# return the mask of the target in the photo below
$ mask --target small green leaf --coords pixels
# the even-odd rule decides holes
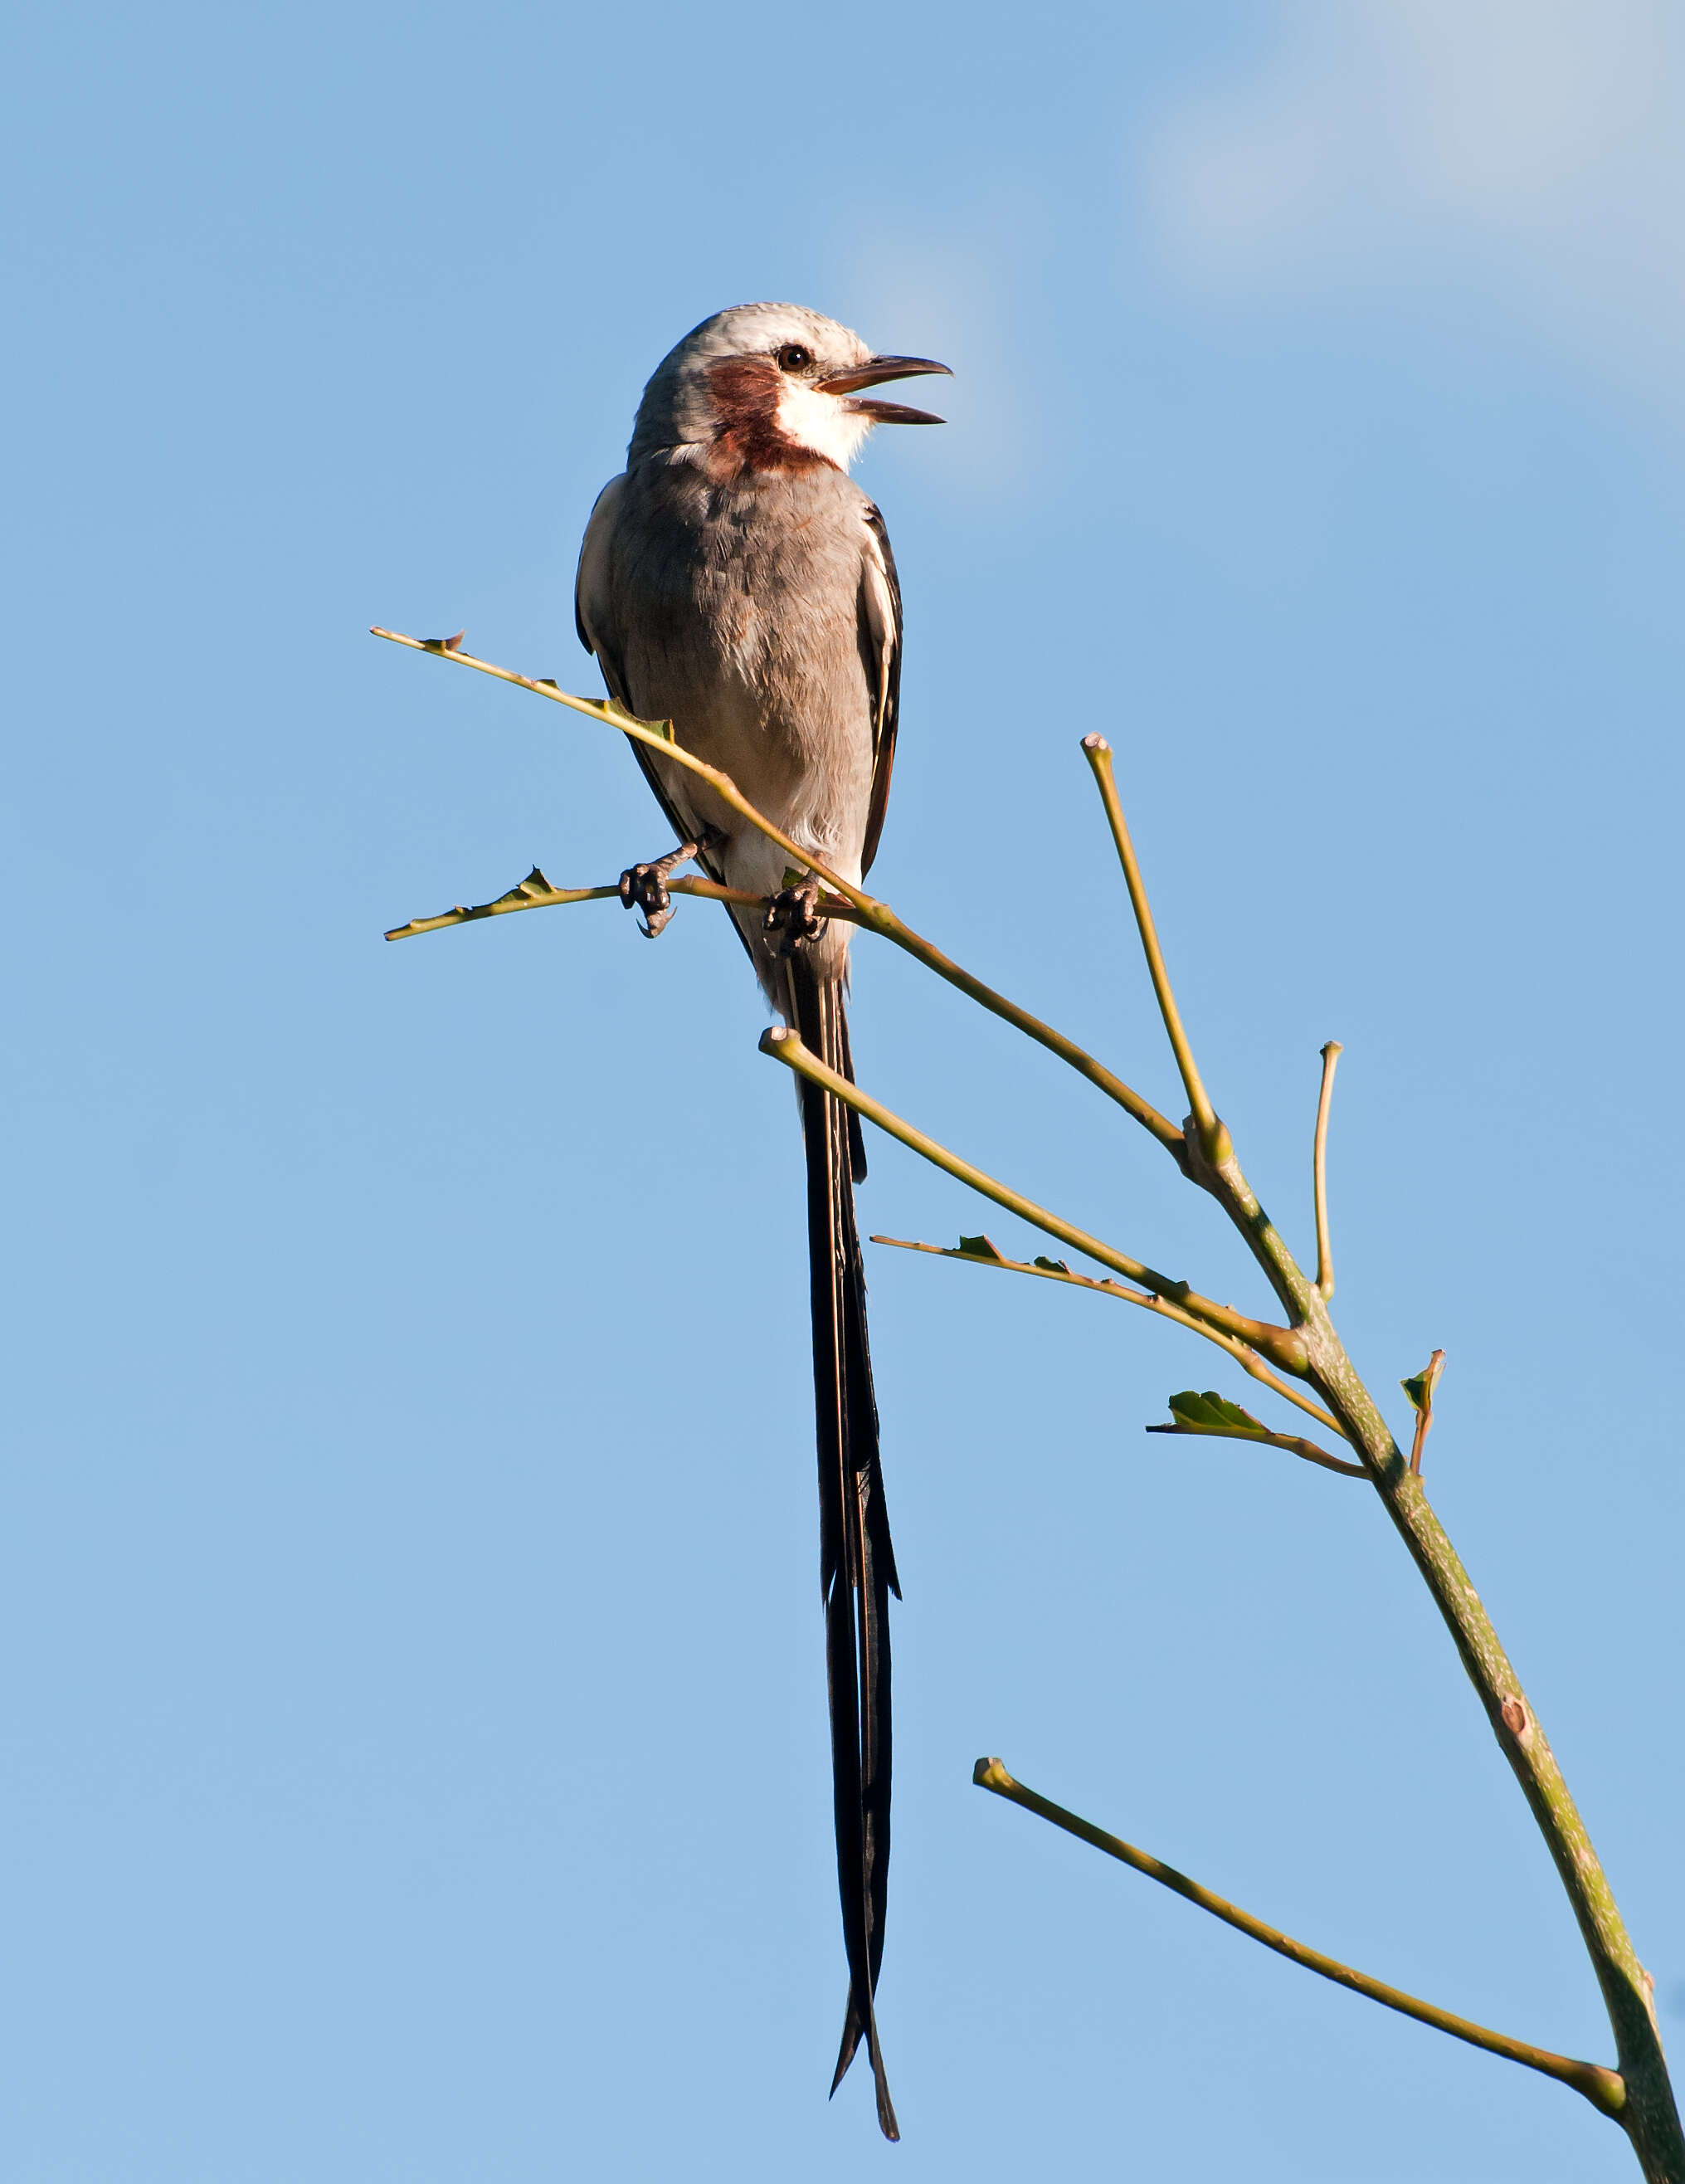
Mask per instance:
[[[1261,1435],[1269,1430],[1253,1414],[1215,1391],[1183,1390],[1169,1397],[1169,1407],[1177,1425],[1186,1429],[1207,1430],[1215,1428],[1230,1432]]]
[[[1038,1268],[1046,1272],[1069,1274],[1071,1271],[1066,1262],[1061,1260],[1037,1255],[1032,1262]]]
[[[1004,1256],[986,1234],[968,1237],[961,1234],[957,1254],[998,1263],[1006,1263]]]
[[[1400,1381],[1399,1384],[1417,1412],[1431,1412],[1435,1392],[1444,1366],[1446,1352],[1437,1349],[1420,1373]]]

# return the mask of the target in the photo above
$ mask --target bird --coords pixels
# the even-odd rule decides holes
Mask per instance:
[[[942,424],[931,413],[865,394],[868,388],[950,368],[926,357],[878,353],[838,321],[798,304],[758,302],[720,311],[683,337],[649,377],[637,412],[625,469],[597,498],[582,541],[576,588],[576,630],[617,705],[642,721],[670,722],[679,745],[726,772],[748,799],[801,848],[854,885],[871,869],[885,819],[898,727],[903,613],[896,565],[881,513],[848,471],[876,424]],[[888,1595],[901,1593],[885,1506],[854,1186],[866,1173],[859,1117],[829,1094],[798,1079],[804,1150],[824,1613],[837,1869],[849,1987],[832,2094],[865,2041],[883,2135],[899,2137],[874,2014],[887,1906],[893,1739]],[[848,1011],[849,926],[820,916],[818,886],[694,776],[637,742],[631,746],[680,846],[622,873],[620,893],[653,938],[672,913],[666,878],[692,855],[715,880],[766,900],[766,911],[726,906],[770,1006],[828,1067],[854,1081]]]

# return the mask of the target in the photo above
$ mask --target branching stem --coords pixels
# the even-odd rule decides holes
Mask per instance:
[[[999,1256],[991,1259],[970,1251],[875,1234],[868,1240],[875,1244],[1012,1272],[1077,1287],[1143,1308],[1198,1334],[1230,1355],[1249,1375],[1333,1432],[1343,1433],[1333,1414],[1276,1373],[1246,1342],[1205,1324],[1165,1297],[1128,1289],[1118,1282],[1087,1277],[1049,1262],[1021,1262]],[[1351,1468],[1362,1474],[1361,1465]]]
[[[637,722],[610,703],[587,700],[463,653],[459,640],[425,642],[378,628],[374,633],[523,688],[606,725],[707,782],[719,799],[842,900],[822,907],[875,931],[1076,1069],[1152,1134],[1187,1176],[1219,1199],[1271,1282],[1290,1323],[1284,1327],[1250,1319],[1122,1254],[975,1168],[824,1066],[792,1033],[773,1029],[761,1041],[765,1050],[970,1188],[1143,1288],[1160,1308],[1220,1342],[1256,1378],[1271,1378],[1258,1359],[1311,1384],[1365,1467],[1436,1602],[1549,1849],[1577,1917],[1615,2036],[1619,2073],[1555,2056],[1469,2024],[1304,1949],[1163,1866],[1016,1786],[999,1766],[986,1784],[1165,1883],[1282,1953],[1420,2020],[1572,2084],[1627,2131],[1649,2184],[1685,2184],[1685,2142],[1657,2029],[1652,1990],[1560,1769],[1471,1582],[1327,1316],[1332,1276],[1326,1221],[1326,1123],[1337,1044],[1326,1048],[1315,1149],[1318,1259],[1315,1280],[1308,1279],[1247,1183],[1229,1136],[1207,1098],[1171,991],[1103,738],[1087,736],[1083,746],[1106,806],[1161,1014],[1189,1101],[1193,1128],[1187,1135],[1082,1049],[971,976],[901,921],[887,905],[844,880],[758,812],[726,775],[677,746],[670,726]],[[394,929],[392,939],[519,909],[609,897],[619,889],[553,890],[537,872],[498,901]],[[738,902],[758,900],[695,880],[669,883],[673,890]]]
[[[814,1056],[795,1032],[774,1025],[761,1036],[760,1050],[788,1066],[940,1168],[1034,1226],[1176,1304],[1195,1318],[1252,1346],[1287,1372],[1301,1371],[1306,1358],[1303,1346],[1294,1331],[1252,1319],[1191,1290],[1187,1283],[1170,1279],[1093,1236],[981,1171],[908,1123]]]
[[[1274,1952],[1349,1989],[1462,2041],[1546,2075],[1573,2088],[1607,2116],[1619,2119],[1627,2103],[1627,2087],[1618,2071],[1557,2054],[1472,2022],[1390,1986],[1294,1940],[1142,1850],[1101,1830],[1016,1781],[997,1758],[980,1758],[974,1771],[974,1782],[1040,1817],[1156,1881]]]

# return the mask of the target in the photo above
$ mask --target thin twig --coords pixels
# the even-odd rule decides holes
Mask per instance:
[[[1524,2065],[1572,2087],[1606,2116],[1619,2118],[1627,2101],[1627,2087],[1617,2070],[1565,2057],[1497,2032],[1401,1991],[1291,1938],[1134,1846],[1115,1837],[1017,1782],[998,1758],[979,1758],[974,1770],[974,1783],[1026,1809],[1159,1883],[1278,1954],[1341,1986],[1477,2048]]]
[[[785,851],[792,861],[854,906],[857,922],[900,947],[949,983],[1053,1053],[1127,1112],[1184,1167],[1185,1153],[1182,1131],[1129,1085],[1062,1034],[967,972],[901,920],[888,905],[843,879],[767,820],[724,773],[678,746],[667,723],[654,726],[635,720],[610,701],[592,701],[564,691],[549,679],[527,677],[437,640],[420,640],[375,625],[370,633],[396,644],[469,667],[565,706],[637,742],[706,782],[724,803]]]
[[[1338,1458],[1304,1437],[1280,1434],[1261,1426],[1255,1429],[1216,1425],[1198,1425],[1178,1424],[1148,1425],[1144,1429],[1148,1433],[1235,1440],[1280,1448],[1312,1464],[1346,1476],[1365,1479],[1369,1476],[1364,1466]]]
[[[536,865],[528,878],[493,900],[479,905],[455,905],[451,911],[434,916],[413,920],[384,933],[389,942],[514,912],[598,900],[620,899],[617,883],[579,889],[554,889]],[[690,876],[666,880],[668,892],[750,908],[764,907],[770,899],[727,887],[706,878]],[[818,906],[820,915],[858,921],[859,914],[853,905],[836,897],[820,894]]]
[[[414,920],[386,932],[383,937],[390,942],[470,922],[529,909],[618,897],[618,889],[609,886],[571,889],[555,889],[536,865],[528,878],[492,901],[475,905],[457,905],[448,912]]]
[[[624,712],[613,700],[590,700],[563,690],[552,679],[530,677],[464,652],[458,644],[420,639],[375,625],[370,633],[395,644],[461,665],[529,691],[614,729],[705,781],[726,804],[782,849],[794,866],[808,870],[824,884],[866,912],[881,908],[867,893],[846,881],[759,813],[726,773],[693,755],[677,744],[670,723],[645,723]]]
[[[1030,1223],[1177,1305],[1195,1318],[1252,1346],[1287,1372],[1302,1372],[1307,1359],[1302,1338],[1293,1330],[1253,1319],[1193,1291],[1186,1283],[1168,1278],[1087,1234],[976,1167],[910,1124],[815,1056],[793,1030],[774,1025],[761,1035],[760,1050],[821,1088],[937,1167]]]
[[[1335,1070],[1343,1047],[1340,1042],[1330,1040],[1321,1049],[1323,1067],[1314,1138],[1314,1196],[1317,1252],[1316,1287],[1325,1303],[1331,1300],[1335,1289],[1328,1219],[1326,1171],[1326,1138]]]
[[[1227,1156],[1227,1133],[1216,1117],[1205,1090],[1179,1014],[1158,939],[1155,925],[1115,779],[1110,747],[1103,736],[1092,733],[1082,738],[1082,747],[1098,784],[1120,859],[1155,994],[1207,1160],[1215,1166]]]
[[[1083,1289],[1144,1308],[1194,1332],[1223,1350],[1252,1377],[1337,1434],[1343,1431],[1332,1414],[1277,1375],[1247,1343],[1204,1323],[1165,1298],[1130,1290],[1119,1283],[1081,1275],[1051,1260],[1022,1262],[998,1255],[992,1258],[973,1252],[873,1234],[871,1243],[1028,1275]]]
[[[1137,1093],[1068,1039],[970,973],[906,924],[884,903],[860,921],[922,963],[925,967],[1059,1057],[1130,1114],[1186,1169],[1186,1150],[1182,1130]]]

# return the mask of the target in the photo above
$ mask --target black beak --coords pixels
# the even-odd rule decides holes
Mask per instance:
[[[848,395],[859,389],[896,380],[926,375],[952,376],[950,368],[932,359],[902,355],[881,355],[870,358],[865,365],[814,383],[820,391],[839,396]],[[907,424],[938,424],[946,421],[931,413],[892,402],[875,400],[850,401],[843,405],[851,413],[869,417],[876,422]]]

